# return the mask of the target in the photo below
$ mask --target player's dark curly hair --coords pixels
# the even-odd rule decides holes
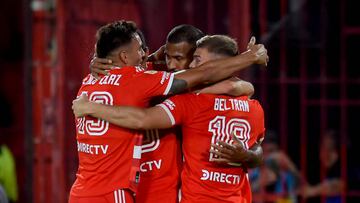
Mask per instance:
[[[235,40],[225,35],[212,35],[210,36],[206,36],[198,40],[196,44],[198,49],[199,48],[206,48],[209,52],[226,56],[234,56],[238,55],[238,46]]]
[[[183,24],[184,25],[179,25],[172,29],[169,33],[167,37],[167,42],[172,43],[177,43],[186,42],[190,44],[195,46],[196,45],[196,41],[203,37],[204,35],[204,33],[199,29],[191,25]]]
[[[131,21],[127,21],[121,20],[122,21],[117,21],[113,22],[101,27],[97,32],[96,37],[97,40],[96,45],[96,51],[97,57],[102,58],[104,58],[108,56],[111,52],[120,47],[131,43],[132,38],[134,38],[134,33],[138,32],[137,31],[137,28],[135,23]]]

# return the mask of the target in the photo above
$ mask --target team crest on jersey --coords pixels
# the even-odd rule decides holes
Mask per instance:
[[[145,71],[144,73],[149,74],[156,74],[158,72],[154,70],[147,70],[149,71]]]

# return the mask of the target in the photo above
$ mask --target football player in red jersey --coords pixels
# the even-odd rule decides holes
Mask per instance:
[[[144,110],[131,107],[111,107],[97,104],[93,102],[87,102],[85,98],[75,101],[73,108],[77,116],[89,115],[101,118],[120,126],[138,129],[167,128],[177,124],[182,124],[183,136],[184,168],[182,174],[182,202],[216,202],[220,201],[231,202],[251,202],[251,194],[245,168],[218,165],[212,161],[228,157],[218,157],[225,154],[214,149],[220,149],[216,144],[218,139],[232,147],[231,143],[241,141],[247,149],[263,139],[264,125],[263,110],[256,100],[250,100],[246,97],[236,97],[202,94],[187,94],[168,99],[158,106]],[[227,36],[206,36],[198,41],[198,47],[195,52],[193,66],[202,64],[212,59],[226,58],[237,54],[237,44]],[[236,160],[246,166],[250,164],[242,160]],[[231,132],[236,135],[232,140]]]
[[[152,71],[145,71],[136,65],[142,61],[143,53],[136,26],[132,23],[124,21],[118,21],[100,28],[97,34],[96,52],[97,56],[112,60],[115,67],[108,75],[97,79],[89,75],[85,78],[77,96],[85,94],[93,101],[110,105],[128,105],[140,107],[146,107],[150,98],[170,93],[175,94],[199,84],[213,82],[227,77],[236,71],[240,70],[252,63],[264,63],[267,59],[266,49],[262,45],[258,45],[244,55],[235,57],[227,63],[229,68],[223,70],[216,65],[221,61],[179,74],[175,76],[171,73]],[[132,194],[137,189],[131,181],[135,178],[129,176],[132,166],[132,160],[139,157],[137,149],[134,145],[135,132],[120,128],[105,121],[89,117],[84,117],[76,120],[79,158],[79,167],[76,180],[70,192],[70,202],[133,202]],[[138,85],[143,82],[147,85]]]
[[[180,173],[182,162],[182,157],[180,147],[180,142],[181,136],[175,136],[182,132],[177,128],[162,130],[153,130],[145,132],[145,142],[142,148],[142,155],[140,168],[141,172],[141,179],[136,197],[137,202],[150,203],[155,202],[172,203],[177,203]],[[196,48],[196,41],[204,36],[203,32],[191,25],[179,25],[172,29],[169,33],[166,40],[166,44],[148,58],[152,61],[146,64],[148,70],[159,70],[180,71],[188,68],[193,58],[193,54]],[[236,96],[253,94],[253,86],[249,83],[236,78],[232,78],[207,88],[203,90],[204,93],[225,94]],[[234,155],[241,154],[243,159],[247,158],[251,160],[262,157],[260,146],[254,146],[248,155],[242,148],[234,148],[238,151],[232,155],[234,159]],[[93,74],[102,73],[102,69],[107,69],[106,63],[107,59],[95,58],[90,66]],[[148,50],[142,32],[138,31],[144,51]],[[153,104],[161,102],[163,100],[156,99]],[[161,60],[166,60],[167,68]]]
[[[179,185],[178,176],[182,161],[179,146],[179,136],[176,136],[176,128],[162,130],[153,130],[146,133],[146,139],[148,142],[144,143],[141,165],[141,180],[136,197],[137,201],[146,203],[157,202],[168,202],[170,203],[177,202],[178,186]],[[147,68],[154,69],[166,70],[165,64],[157,61],[165,59],[170,71],[177,71],[187,69],[193,58],[192,55],[196,47],[196,41],[205,35],[200,30],[190,25],[179,25],[172,29],[167,36],[166,45],[162,47],[148,58],[153,62],[147,63]],[[207,88],[203,90],[204,93],[227,94],[235,96],[242,95],[249,95],[253,94],[253,88],[251,84],[245,81],[242,81],[236,78],[232,78]],[[95,58],[92,63],[91,67],[93,74],[100,73],[105,73],[101,70],[109,68],[106,64],[107,60],[99,58]],[[253,154],[246,154],[238,144],[239,147],[235,148],[236,152],[232,154],[232,159],[238,158],[239,153],[245,159],[254,159]],[[261,156],[261,146],[253,146],[251,153],[257,153],[256,160]],[[144,38],[141,32],[139,34],[143,43],[144,50],[148,50],[145,44]],[[157,103],[162,101],[157,100]]]
[[[159,202],[168,203],[174,203],[178,202],[178,192],[180,184],[180,176],[182,161],[182,156],[180,147],[181,139],[181,130],[178,128],[170,128],[172,129],[146,131],[148,143],[144,143],[143,148],[141,162],[141,179],[136,197],[136,201],[144,203],[155,203]],[[152,62],[148,62],[148,68],[154,69],[173,71],[177,72],[188,68],[193,58],[193,54],[196,48],[196,41],[205,35],[200,30],[190,25],[179,25],[172,29],[168,34],[165,46],[153,54],[149,57]],[[253,93],[253,88],[251,84],[244,81],[235,80],[231,81],[225,81],[210,88],[203,90],[208,92],[217,93],[244,95],[249,95]],[[158,61],[164,58],[160,56],[165,54],[165,58],[167,67],[164,68],[164,64]],[[158,99],[151,103],[156,104],[163,101]]]
[[[182,161],[182,156],[180,146],[180,142],[181,136],[175,136],[181,134],[181,130],[176,128],[161,130],[151,130],[146,132],[144,142],[142,148],[142,153],[140,169],[141,171],[141,179],[136,196],[136,201],[144,203],[154,203],[158,202],[167,203],[173,203],[178,202],[178,192],[180,184],[180,176]],[[191,25],[179,25],[172,29],[167,36],[166,45],[162,47],[156,52],[149,57],[150,61],[146,65],[147,70],[159,70],[178,71],[188,69],[193,57],[192,55],[196,48],[196,41],[204,36],[203,32]],[[251,95],[254,89],[250,83],[233,78],[232,80],[227,80],[202,90],[205,92],[217,94],[227,94],[235,96],[246,95]],[[91,68],[93,73],[103,73],[102,68],[107,68],[106,64],[107,59],[96,58],[92,61]],[[138,29],[138,33],[141,39],[144,52],[148,51],[143,34]],[[156,98],[152,103],[156,104],[163,101]],[[255,152],[261,152],[261,147],[260,149],[253,147]],[[166,64],[171,68],[167,68],[162,60],[166,60]],[[147,57],[143,56],[143,64]],[[243,154],[244,150],[239,152]]]

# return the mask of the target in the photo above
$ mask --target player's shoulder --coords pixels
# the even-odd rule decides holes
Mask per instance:
[[[256,99],[250,98],[247,96],[240,96],[236,97],[237,100],[241,100],[248,101],[248,103],[250,103],[254,105],[260,105],[260,102]],[[229,97],[231,97],[230,95]]]
[[[170,99],[177,100],[187,100],[196,98],[200,95],[198,95],[195,93],[189,92],[191,93],[186,93],[175,95],[171,97],[170,98]]]
[[[196,98],[199,100],[206,101],[214,101],[216,99],[228,99],[235,98],[230,96],[225,95],[215,94],[196,94]]]
[[[140,67],[142,66],[135,66],[131,67],[124,67],[130,70],[134,77],[138,76],[149,77],[151,78],[152,76],[157,77],[161,76],[162,77],[166,78],[170,77],[171,73],[164,71],[155,70],[150,68],[151,69]]]
[[[250,103],[254,105],[262,107],[261,106],[261,104],[259,100],[255,99],[251,99],[247,98],[247,99],[249,102]]]
[[[261,101],[259,101],[255,99],[249,99],[247,100],[253,112],[254,110],[258,111],[263,112],[263,108],[260,102]]]
[[[164,80],[170,77],[170,74],[166,74],[166,72],[159,71],[153,70],[147,70],[145,69],[141,66],[126,66],[124,67],[119,68],[115,68],[109,73],[114,74],[121,74],[123,78],[126,78],[132,80],[134,79],[135,80],[141,79],[142,80],[144,79],[151,80],[154,78],[162,77]]]
[[[183,94],[177,95],[170,97],[170,101],[171,100],[176,104],[181,104],[187,106],[187,108],[198,108],[207,106],[213,104],[213,103],[212,99],[208,96],[204,94],[190,93],[185,93]]]

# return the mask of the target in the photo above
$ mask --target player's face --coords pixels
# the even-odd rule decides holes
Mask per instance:
[[[135,36],[132,40],[129,47],[126,52],[127,52],[128,61],[126,65],[132,66],[139,65],[142,63],[144,55],[145,55],[144,50],[142,49],[141,42],[142,44],[140,37],[136,33]]]
[[[194,53],[193,58],[193,60],[190,65],[190,68],[194,68],[199,66],[204,63],[218,58],[215,54],[211,53],[205,48],[197,48]]]
[[[165,47],[165,51],[166,63],[169,71],[176,71],[186,69],[188,69],[190,64],[192,60],[193,50],[193,46],[190,44],[186,42],[181,42],[179,43],[166,43]]]

